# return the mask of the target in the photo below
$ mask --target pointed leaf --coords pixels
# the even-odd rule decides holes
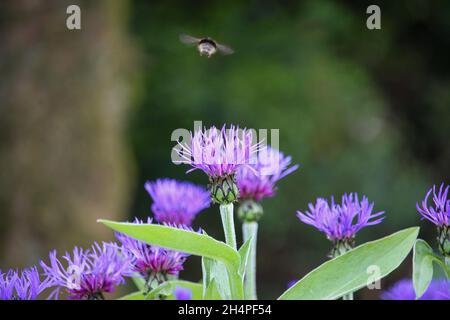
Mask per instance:
[[[280,296],[281,300],[298,299],[306,300],[319,299],[336,299],[366,286],[368,282],[372,282],[385,276],[397,268],[406,257],[411,250],[418,235],[419,228],[416,227],[403,230],[381,239],[363,244],[338,257],[326,262],[308,274]],[[374,275],[368,272],[372,266],[377,266],[379,271],[378,275]]]

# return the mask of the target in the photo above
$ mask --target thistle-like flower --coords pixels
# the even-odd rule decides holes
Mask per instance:
[[[416,207],[418,211],[422,216],[422,218],[428,220],[437,226],[438,231],[438,235],[437,239],[440,252],[446,257],[450,257],[450,199],[448,198],[450,186],[445,186],[443,182],[436,193],[436,186],[434,186],[429,190],[421,204],[417,203]],[[432,192],[433,196],[431,205],[429,205],[429,198]]]
[[[123,251],[130,259],[132,266],[132,271],[139,274],[144,278],[149,290],[154,283],[159,284],[168,280],[170,276],[178,277],[179,273],[183,268],[184,263],[189,255],[187,254],[150,245],[142,241],[134,239],[121,233],[116,232],[115,235],[117,239],[121,242]],[[169,225],[172,226],[190,230],[190,229],[183,226]],[[134,223],[143,224],[143,221],[136,219]],[[151,218],[146,222],[151,224]]]
[[[235,179],[235,175],[238,169],[243,166],[249,166],[252,155],[258,151],[259,145],[253,142],[253,138],[252,131],[241,129],[232,125],[228,130],[224,125],[221,130],[214,127],[209,129],[199,130],[192,135],[190,143],[179,143],[181,148],[177,151],[181,159],[177,162],[188,164],[193,167],[188,172],[198,169],[202,170],[209,176],[210,182],[210,189],[213,201],[220,204],[228,204],[236,201],[239,196],[239,191]]]
[[[258,204],[263,198],[272,197],[276,190],[276,183],[281,179],[297,169],[298,165],[290,166],[291,162],[291,157],[287,156],[275,149],[268,147],[261,150],[254,155],[251,167],[245,166],[239,168],[236,175],[236,179],[240,194],[241,204],[238,212],[242,221],[258,221],[263,213],[262,206]]]
[[[415,294],[412,280],[408,279],[404,279],[399,281],[386,291],[381,294],[381,298],[384,300],[416,300],[416,296]],[[450,281],[442,279],[443,280],[433,280],[426,291],[418,300],[450,300]]]
[[[185,225],[190,226],[193,220],[199,212],[210,206],[211,200],[209,192],[202,187],[193,184],[188,182],[180,182],[176,180],[168,179],[160,179],[155,182],[146,182],[145,187],[153,200],[152,209],[156,220],[160,223],[168,223]]]
[[[368,198],[364,196],[360,202],[357,193],[343,194],[341,204],[336,204],[332,196],[330,204],[326,199],[318,198],[315,204],[309,203],[309,210],[304,213],[298,211],[297,217],[304,223],[314,226],[320,231],[326,234],[327,238],[333,242],[334,246],[331,256],[337,256],[345,252],[354,247],[354,238],[356,233],[364,227],[379,224],[385,217],[379,217],[385,213],[383,212],[372,213],[374,204],[369,202]]]
[[[113,292],[117,286],[124,283],[124,277],[131,273],[131,264],[127,255],[123,254],[118,246],[113,243],[102,243],[102,245],[95,243],[90,249],[86,250],[76,247],[73,250],[72,257],[68,252],[62,257],[66,266],[57,257],[56,251],[52,251],[49,256],[50,260],[50,265],[41,262],[42,268],[54,286],[58,286],[51,296],[58,296],[60,288],[65,288],[68,294],[70,299],[77,300],[85,299],[92,300],[104,299],[103,294]]]
[[[9,270],[6,274],[0,273],[0,300],[36,300],[41,293],[52,284],[47,277],[42,281],[36,266],[31,268],[25,269],[20,273],[16,270]]]

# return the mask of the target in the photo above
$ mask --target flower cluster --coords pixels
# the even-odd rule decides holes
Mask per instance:
[[[193,184],[188,182],[181,182],[171,179],[160,179],[155,182],[146,182],[145,187],[153,200],[152,209],[156,220],[160,223],[170,223],[190,226],[198,213],[203,210],[209,207],[211,200],[209,192],[202,187]]]
[[[341,204],[337,204],[332,197],[330,202],[322,198],[318,198],[315,204],[309,203],[309,210],[304,213],[298,211],[297,215],[300,220],[305,223],[315,227],[320,231],[326,234],[327,238],[332,241],[336,246],[343,246],[342,251],[350,249],[353,245],[353,240],[356,233],[364,227],[378,224],[384,219],[383,212],[372,213],[374,204],[369,202],[368,198],[363,196],[361,201],[356,193],[343,194]]]
[[[117,245],[112,243],[102,243],[102,245],[95,243],[90,249],[84,250],[75,246],[72,255],[66,253],[62,258],[62,260],[58,259],[56,251],[52,251],[49,256],[50,264],[41,263],[42,268],[53,284],[57,286],[53,294],[57,298],[60,288],[65,288],[70,299],[104,299],[103,294],[113,292],[117,286],[124,283],[124,277],[130,275],[131,265],[127,255],[122,254]]]
[[[416,300],[416,297],[414,289],[412,280],[408,279],[404,279],[399,281],[386,291],[382,293],[381,298],[385,300]],[[436,280],[432,281],[430,285],[424,294],[420,298],[420,300],[450,300],[450,280]]]
[[[0,300],[36,300],[40,294],[51,285],[50,279],[46,278],[42,281],[37,267],[30,267],[32,268],[25,269],[20,273],[16,270],[9,270],[6,274],[0,273]]]

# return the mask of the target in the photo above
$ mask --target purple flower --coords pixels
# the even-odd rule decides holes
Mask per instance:
[[[412,280],[408,279],[404,279],[399,281],[395,284],[389,289],[381,294],[381,298],[384,300],[415,300],[416,298],[415,294]],[[444,280],[433,280],[430,285],[426,291],[419,300],[450,300],[450,281],[442,279]]]
[[[277,150],[270,147],[260,150],[257,155],[254,155],[254,163],[251,168],[247,166],[240,167],[236,176],[241,199],[251,199],[259,201],[265,198],[273,196],[276,189],[275,184],[281,179],[294,171],[299,167],[296,165],[289,167],[291,163],[291,157],[289,156],[285,157],[282,153]]]
[[[42,281],[37,268],[32,266],[32,268],[24,269],[20,275],[18,271],[10,270],[5,274],[0,273],[0,300],[36,300],[43,291],[50,286],[50,280],[47,278]]]
[[[174,294],[176,300],[191,300],[192,298],[192,293],[190,289],[181,287],[176,287]]]
[[[202,170],[211,177],[224,177],[234,175],[239,167],[249,165],[251,156],[258,150],[258,144],[253,143],[253,136],[251,131],[231,125],[229,129],[224,126],[220,130],[213,126],[209,129],[198,130],[192,135],[190,143],[179,143],[181,148],[177,151],[181,159],[177,162],[191,165],[194,168],[188,171],[189,172],[198,169]]]
[[[181,182],[170,179],[160,179],[155,182],[146,182],[145,187],[153,200],[152,209],[156,220],[161,223],[169,223],[180,224],[190,226],[196,215],[201,211],[210,206],[211,200],[210,194],[208,191],[201,187],[188,182]]]
[[[132,238],[116,231],[115,236],[121,242],[123,252],[128,256],[131,261],[132,267],[132,271],[138,273],[148,281],[153,277],[159,282],[162,282],[166,280],[168,275],[178,276],[179,272],[183,269],[184,262],[189,255],[184,253],[174,251],[150,245],[145,242]],[[144,222],[136,219],[135,223],[142,224]],[[188,228],[181,226],[174,226],[176,227],[188,229]],[[151,223],[150,218],[147,223]]]
[[[102,245],[95,243],[90,249],[86,250],[76,247],[73,250],[72,256],[67,252],[63,257],[66,266],[57,258],[55,250],[50,253],[50,266],[42,262],[40,263],[46,274],[51,280],[53,285],[59,287],[51,294],[57,297],[60,288],[65,288],[68,294],[70,299],[103,299],[103,293],[109,293],[114,291],[117,286],[124,283],[124,276],[130,275],[131,265],[128,257],[121,252],[119,247],[113,243],[102,243]]]
[[[318,198],[315,204],[309,203],[309,210],[304,213],[298,211],[297,217],[304,223],[314,226],[320,231],[326,234],[328,238],[333,241],[352,239],[359,230],[367,226],[378,224],[385,218],[380,216],[385,212],[379,212],[372,214],[374,204],[369,202],[367,197],[364,196],[360,202],[357,193],[343,194],[342,204],[336,204],[332,196],[330,204],[326,199]]]
[[[422,201],[421,206],[417,202],[416,207],[417,209],[424,219],[428,220],[440,227],[450,225],[450,199],[448,199],[449,188],[450,186],[444,187],[444,183],[442,183],[439,189],[439,193],[436,193],[436,186],[434,186],[430,189],[426,195],[425,199]],[[433,194],[433,205],[428,206],[428,199],[432,192]]]

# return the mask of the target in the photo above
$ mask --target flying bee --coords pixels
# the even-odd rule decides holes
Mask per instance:
[[[224,45],[220,44],[211,38],[207,37],[208,38],[196,38],[186,34],[181,34],[179,38],[182,43],[189,45],[197,45],[197,48],[201,56],[205,55],[209,58],[218,51],[225,55],[229,55],[235,53],[232,49]]]

